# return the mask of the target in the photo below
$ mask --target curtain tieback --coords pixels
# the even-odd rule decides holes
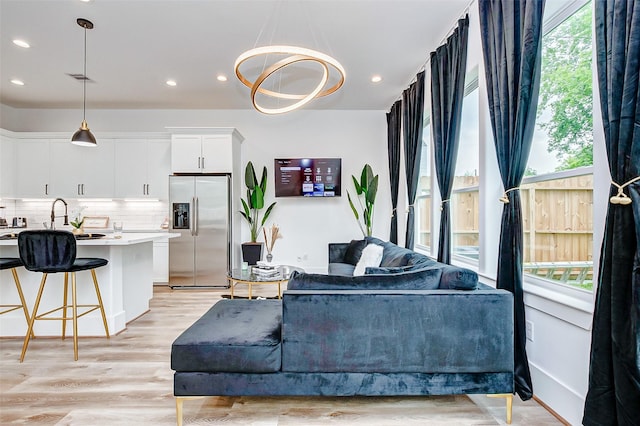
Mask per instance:
[[[391,215],[391,219],[392,219],[396,216],[397,210],[398,209],[394,207],[392,210]]]
[[[640,181],[640,176],[638,176],[621,185],[620,185],[613,181],[610,183],[619,189],[616,195],[610,198],[610,203],[615,204],[628,205],[632,203],[632,199],[627,195],[623,191],[625,187],[637,181]]]
[[[446,200],[442,200],[440,206],[440,211],[442,211],[445,203],[450,202],[450,199],[444,199]]]
[[[406,213],[409,213],[410,209],[413,208],[414,208],[414,204],[409,204],[407,207]]]
[[[507,204],[510,202],[507,195],[509,192],[521,189],[518,187],[514,187],[509,189],[504,192],[502,197],[498,199],[500,200],[499,201],[505,204]]]

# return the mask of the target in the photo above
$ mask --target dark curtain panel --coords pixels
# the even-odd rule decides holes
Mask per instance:
[[[424,102],[424,70],[417,75],[417,80],[407,89],[403,93],[403,114],[404,146],[406,177],[408,200],[409,204],[405,242],[405,248],[414,249],[414,229],[415,225],[414,212],[414,206],[420,169],[420,161],[422,146]]]
[[[544,0],[488,0],[479,2],[481,32],[490,114],[501,179],[509,201],[503,208],[498,260],[497,287],[514,293],[514,343],[515,389],[522,400],[531,399],[533,392],[526,350],[525,315],[523,296],[523,230],[520,191],[511,189],[518,188],[525,171],[531,146],[536,117],[540,79],[542,23]]]
[[[467,57],[469,15],[458,21],[458,26],[447,40],[446,44],[439,47],[430,55],[431,73],[431,120],[433,132],[435,163],[436,175],[442,200],[438,250],[438,261],[449,264],[451,255],[451,237],[450,198],[454,180],[456,162],[459,143]]]
[[[400,159],[401,116],[401,101],[397,100],[392,106],[390,112],[386,114],[387,122],[388,144],[388,155],[390,183],[392,206],[391,227],[389,241],[393,243],[397,244],[398,240],[397,211],[399,181]]]
[[[618,188],[612,184],[612,200],[608,207],[601,257],[592,333],[589,386],[585,404],[583,425],[638,425],[640,421],[640,253],[638,249],[640,238],[640,181],[629,183],[640,176],[640,91],[639,87],[640,33],[640,1],[614,0],[597,0],[595,4],[596,39],[598,79],[606,148],[612,181],[624,188],[622,194],[618,194]],[[630,196],[632,203],[627,205],[619,201],[628,202]]]

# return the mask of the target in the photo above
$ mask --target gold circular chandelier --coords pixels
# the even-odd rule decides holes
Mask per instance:
[[[341,64],[332,57],[314,50],[299,47],[282,45],[275,45],[256,48],[246,51],[236,59],[234,67],[237,78],[245,85],[251,89],[251,100],[255,109],[266,114],[277,114],[289,112],[301,107],[316,98],[326,96],[337,91],[345,82],[345,71]],[[299,62],[313,62],[319,64],[322,70],[322,76],[314,89],[304,94],[283,92],[267,89],[261,86],[273,74]],[[290,55],[265,67],[259,76],[252,82],[241,72],[240,68],[243,63],[258,58],[267,59],[268,55]],[[272,108],[264,107],[257,102],[256,97],[258,93],[267,96],[280,99],[292,100],[297,101],[284,107]],[[330,87],[325,88],[332,74],[337,73],[338,81]]]

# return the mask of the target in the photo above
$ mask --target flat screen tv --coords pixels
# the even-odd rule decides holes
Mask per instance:
[[[341,196],[341,158],[302,158],[298,159],[274,159],[275,181],[275,197],[332,197]]]

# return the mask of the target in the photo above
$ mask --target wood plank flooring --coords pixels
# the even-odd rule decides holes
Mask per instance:
[[[108,426],[117,425],[175,425],[175,409],[170,354],[171,344],[176,337],[229,291],[224,289],[206,290],[171,290],[157,285],[151,305],[151,311],[130,323],[125,331],[109,339],[97,337],[79,337],[79,361],[73,362],[73,344],[71,339],[43,338],[32,340],[23,364],[18,363],[23,339],[8,338],[0,339],[0,424]],[[505,399],[488,398],[483,395],[463,396],[347,398],[319,397],[214,397],[186,401],[184,405],[184,425],[368,425],[505,425]],[[517,396],[514,400],[513,425],[558,425],[562,423],[534,401],[521,402]],[[272,287],[254,287],[258,296],[272,296],[276,293]],[[244,294],[245,289],[238,287],[236,295]]]

